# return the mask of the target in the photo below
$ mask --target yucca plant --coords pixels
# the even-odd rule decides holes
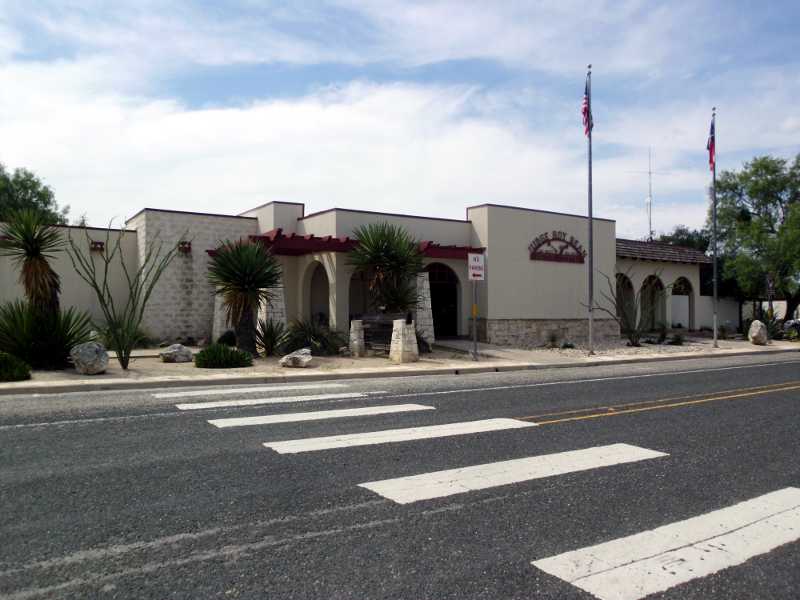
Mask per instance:
[[[353,233],[358,243],[349,254],[348,261],[357,273],[363,273],[367,280],[371,297],[370,302],[373,308],[386,312],[405,312],[417,305],[416,276],[423,269],[423,256],[418,243],[404,228],[384,222],[359,226]]]
[[[288,333],[283,322],[277,321],[261,319],[258,323],[256,335],[256,345],[265,357],[272,356],[280,352],[286,343],[288,338]]]
[[[50,261],[64,246],[64,241],[59,231],[49,224],[44,213],[31,209],[12,211],[9,221],[4,224],[0,233],[0,255],[10,257],[20,270],[19,280],[32,307],[50,314],[56,314],[59,308],[60,278],[50,265]]]
[[[290,323],[285,348],[288,352],[292,352],[304,348],[310,348],[313,355],[338,355],[339,348],[347,344],[343,335],[311,320],[297,320]]]
[[[234,328],[238,347],[257,356],[256,339],[256,312],[261,302],[270,302],[272,289],[279,286],[281,282],[281,268],[274,256],[260,243],[253,243],[239,240],[234,242],[228,241],[222,243],[211,258],[208,275],[209,281],[216,289],[216,293],[222,296],[227,315],[228,324]]]
[[[90,340],[90,316],[71,307],[54,313],[44,312],[26,302],[20,300],[0,305],[0,350],[13,355],[37,369],[58,369],[68,366],[69,353],[73,346]]]

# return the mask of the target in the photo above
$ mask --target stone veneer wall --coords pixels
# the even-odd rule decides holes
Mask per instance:
[[[143,326],[148,335],[158,340],[172,340],[189,336],[199,339],[211,337],[214,315],[215,296],[207,278],[209,258],[206,250],[217,247],[222,240],[235,240],[257,233],[257,219],[152,210],[147,209],[130,219],[126,226],[136,229],[140,264],[145,254],[147,245],[159,239],[163,241],[165,250],[183,238],[191,241],[191,252],[183,254],[179,252],[156,285],[145,310]]]
[[[538,347],[548,343],[551,332],[555,332],[559,343],[568,342],[581,344],[588,342],[588,320],[582,319],[486,319],[486,341],[495,345],[522,347]],[[616,321],[609,319],[594,319],[594,341],[606,341],[620,338],[620,331]],[[479,336],[482,331],[479,326]]]

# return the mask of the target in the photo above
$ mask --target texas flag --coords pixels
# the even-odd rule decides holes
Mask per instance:
[[[715,167],[715,118],[716,117],[712,116],[709,135],[707,143],[707,149],[709,153],[709,169],[713,171]]]

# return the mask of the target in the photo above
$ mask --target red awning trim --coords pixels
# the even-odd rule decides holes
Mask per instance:
[[[340,238],[329,236],[299,235],[295,233],[285,235],[280,227],[260,235],[252,235],[248,237],[252,241],[262,243],[276,255],[289,256],[298,256],[318,252],[349,252],[358,244],[357,240],[348,237]],[[483,253],[485,248],[475,248],[464,246],[435,244],[432,240],[420,243],[420,248],[424,256],[428,258],[467,260],[467,253]],[[216,250],[212,249],[206,251],[211,256],[215,255]]]

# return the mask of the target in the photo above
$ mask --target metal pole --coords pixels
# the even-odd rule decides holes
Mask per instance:
[[[716,186],[716,141],[715,110],[715,106],[712,110],[712,125],[714,129],[714,160],[712,164],[712,233],[713,259],[713,347],[718,349],[718,294],[717,235],[717,209]]]
[[[473,360],[478,362],[478,343],[477,328],[478,306],[477,280],[472,280],[473,294],[473,304],[472,308],[473,324]]]
[[[593,219],[592,196],[592,127],[590,122],[588,134],[588,334],[589,356],[594,355],[593,324],[593,308],[594,300],[593,277]],[[591,118],[591,65],[588,65],[587,82],[588,90],[590,118]]]

